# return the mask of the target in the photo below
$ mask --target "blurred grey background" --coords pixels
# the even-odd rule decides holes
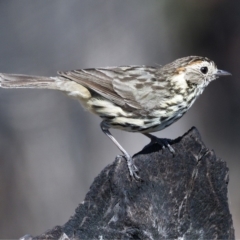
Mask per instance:
[[[67,0],[36,1],[26,0],[0,1],[0,72],[54,76],[58,70],[69,70],[81,68],[134,64],[165,64],[177,58],[189,55],[199,55],[208,57],[214,60],[219,68],[233,73],[233,77],[223,78],[213,82],[185,116],[175,124],[156,135],[160,137],[175,138],[183,134],[193,125],[198,128],[206,145],[215,151],[218,156],[226,160],[230,170],[229,201],[236,232],[236,237],[240,239],[240,192],[239,188],[240,176],[240,46],[240,1],[206,0],[198,1],[184,0],[180,1],[172,0],[155,1],[133,0],[97,0]],[[27,233],[34,235],[39,234],[52,227],[65,223],[85,196],[94,178],[106,165],[112,162],[119,151],[101,131],[99,125],[101,119],[84,111],[78,102],[57,91],[45,90],[10,90],[0,89],[0,238],[17,238]],[[139,134],[128,133],[112,130],[113,134],[131,154],[138,152],[149,140]]]

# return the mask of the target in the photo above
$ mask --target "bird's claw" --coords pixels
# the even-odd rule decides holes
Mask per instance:
[[[170,144],[172,141],[172,140],[164,138],[159,138],[155,137],[157,138],[153,140],[154,142],[155,143],[156,143],[162,146],[163,149],[168,148],[169,151],[173,154],[175,154],[175,150],[173,148]]]
[[[128,168],[131,178],[135,179],[136,180],[140,180],[140,178],[138,174],[138,172],[139,172],[137,167],[136,166],[133,162],[132,157],[123,155],[124,156],[118,155],[117,154],[117,158],[121,158],[124,157],[126,159]]]
[[[168,148],[169,151],[173,154],[175,154],[175,152],[174,148],[169,144],[173,141],[170,139],[162,138],[158,138],[154,136],[151,136],[151,141],[146,147],[145,145],[144,150],[145,148],[150,146],[156,143],[162,146],[162,149]]]
[[[136,165],[132,164],[128,164],[128,167],[130,174],[131,177],[136,180],[140,180],[140,178],[138,174],[138,167],[137,169]]]

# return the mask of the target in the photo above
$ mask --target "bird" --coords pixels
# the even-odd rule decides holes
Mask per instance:
[[[167,148],[174,154],[174,150],[169,140],[158,138],[150,133],[162,130],[175,122],[184,115],[202,93],[209,83],[222,76],[232,75],[229,72],[218,69],[215,63],[207,57],[195,56],[187,56],[176,60],[163,66],[154,66],[136,65],[98,68],[92,68],[58,72],[58,76],[50,77],[0,73],[0,88],[23,88],[50,89],[62,91],[71,97],[78,99],[84,108],[102,118],[100,126],[103,132],[107,135],[123,154],[126,160],[129,171],[131,177],[137,180],[140,179],[139,172],[130,155],[113,136],[109,129],[113,128],[131,132],[135,132],[142,133],[151,140],[150,144],[157,143]]]

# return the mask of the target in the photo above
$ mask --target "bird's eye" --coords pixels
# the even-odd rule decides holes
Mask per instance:
[[[208,71],[208,67],[201,67],[200,71],[204,74],[206,74]]]

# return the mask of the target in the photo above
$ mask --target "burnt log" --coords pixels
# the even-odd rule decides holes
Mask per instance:
[[[167,149],[163,149],[157,144],[148,146],[134,156],[134,161],[138,169],[141,180],[137,181],[130,178],[125,159],[121,157],[116,158],[114,162],[106,167],[95,179],[83,202],[77,207],[75,214],[62,226],[58,226],[38,236],[34,237],[27,235],[21,239],[147,239],[234,239],[234,232],[232,218],[229,209],[227,194],[227,189],[229,178],[228,169],[225,162],[216,156],[214,152],[205,146],[196,128],[192,128],[187,133],[173,141],[172,145],[175,151],[174,155]]]

